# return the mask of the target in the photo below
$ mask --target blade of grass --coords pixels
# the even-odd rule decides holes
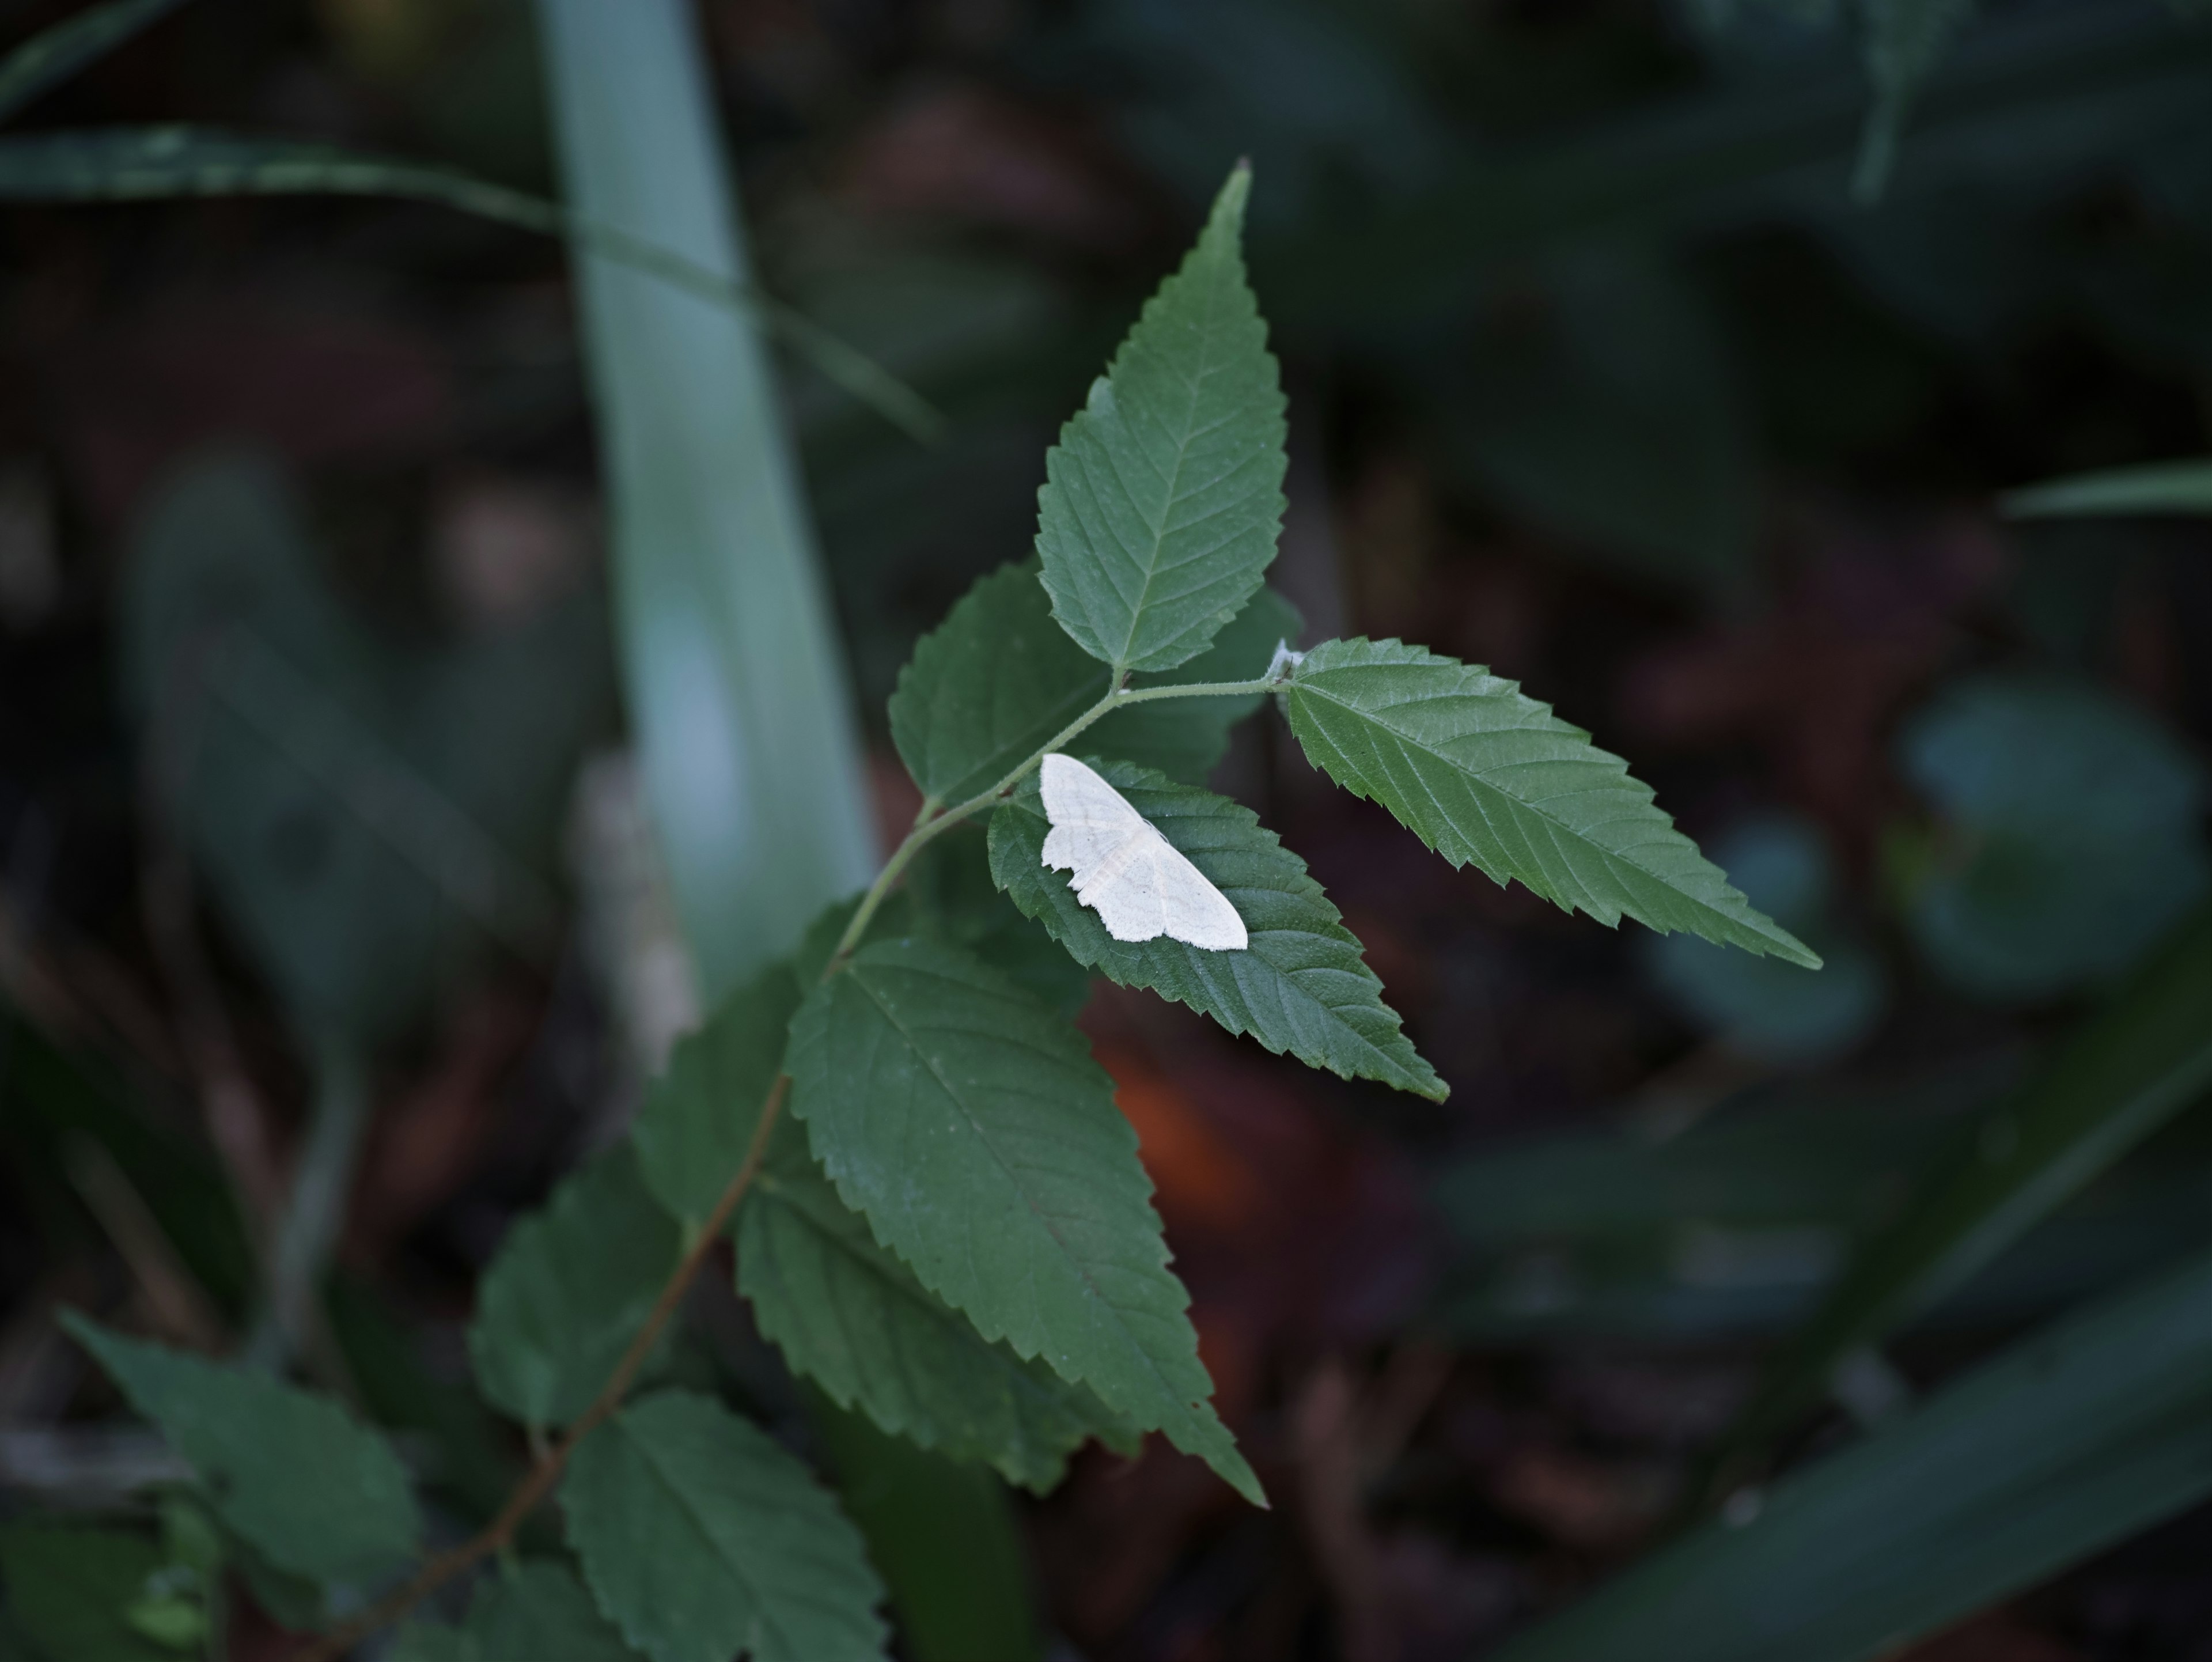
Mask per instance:
[[[579,248],[736,313],[756,317],[837,385],[922,442],[940,437],[945,422],[933,407],[865,354],[712,259],[712,250],[684,247],[639,232],[617,211],[600,217],[453,169],[328,145],[235,134],[204,127],[180,125],[56,131],[0,140],[0,200],[52,202],[154,200],[190,197],[329,195],[391,198],[433,204],[541,234],[566,237]]]
[[[2005,494],[1999,501],[2003,514],[2013,519],[2094,515],[2212,514],[2212,460],[2192,459],[2067,476]]]
[[[18,46],[0,62],[0,123],[8,120],[36,99],[183,3],[183,0],[112,0],[71,15]]]
[[[1838,1365],[1949,1293],[2212,1085],[2212,908],[2200,910],[2099,1014],[2073,1035],[2045,1073],[1977,1118],[1946,1154],[1893,1225],[1867,1241],[1796,1338],[1775,1356],[1717,1457],[1722,1489],[1827,1390]]]
[[[2212,1254],[2198,1254],[2175,1269],[2107,1300],[2013,1347],[1848,1450],[1787,1477],[1765,1495],[1746,1490],[1723,1515],[1656,1555],[1587,1600],[1495,1653],[1499,1662],[1850,1662],[1898,1653],[1906,1644],[2212,1495]]]
[[[856,732],[797,471],[765,354],[746,319],[709,307],[587,247],[581,249],[586,318],[612,496],[623,654],[649,804],[707,1006],[789,948],[822,905],[866,885],[876,868]],[[748,257],[686,0],[539,0],[538,11],[568,191],[580,216],[674,252],[731,284],[749,285]],[[854,1509],[918,1657],[962,1655],[976,1615],[1026,1610],[1022,1549],[1002,1485],[911,1450],[890,1477],[898,1503],[877,1505],[862,1464],[845,1473]],[[868,1429],[823,1408],[823,1442],[842,1452],[869,1446]],[[1001,1653],[1018,1659],[1042,1648],[1024,1620]],[[939,1536],[960,1540],[964,1550],[941,1560],[928,1546]]]

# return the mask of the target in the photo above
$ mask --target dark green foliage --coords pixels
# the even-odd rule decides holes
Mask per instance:
[[[759,1430],[707,1397],[665,1391],[625,1408],[580,1447],[560,1491],[568,1532],[596,1601],[631,1643],[655,1662],[724,1662],[738,1653],[762,1662],[866,1662],[883,1654],[885,1633],[873,1610],[883,1593],[855,1531],[803,1466]]]
[[[396,1568],[416,1546],[421,1525],[404,1470],[386,1441],[353,1420],[337,1403],[243,1367],[222,1366],[155,1344],[125,1338],[71,1312],[64,1324],[95,1357],[137,1410],[154,1422],[198,1472],[218,1517],[276,1568],[319,1582],[369,1578]]]
[[[680,1255],[678,1229],[640,1177],[638,1154],[627,1145],[599,1156],[563,1181],[542,1212],[517,1222],[482,1280],[477,1318],[469,1332],[469,1348],[479,1385],[489,1400],[527,1425],[546,1428],[570,1422],[590,1404],[627,1349]]]
[[[1224,187],[1196,247],[1151,301],[1109,368],[1047,458],[1048,483],[1040,492],[1039,552],[1055,617],[1077,645],[1115,671],[1170,669],[1199,654],[1256,590],[1273,553],[1284,504],[1285,405],[1255,301],[1245,280],[1240,241],[1250,172],[1241,167]]]
[[[1117,941],[1073,893],[1065,872],[1044,868],[1041,855],[1049,827],[1033,776],[992,818],[991,855],[993,876],[1025,913],[1040,919],[1076,960],[1126,985],[1145,986],[1212,1016],[1231,1032],[1249,1033],[1267,1048],[1350,1078],[1364,1076],[1442,1100],[1447,1089],[1405,1038],[1354,938],[1304,865],[1247,809],[1204,791],[1177,785],[1148,769],[1099,759],[1099,772],[1235,904],[1251,936],[1247,951],[1202,951],[1164,935],[1141,943]]]
[[[909,940],[868,946],[811,995],[792,1026],[792,1106],[842,1198],[866,1215],[878,1238],[910,1263],[926,1286],[1024,1357],[1042,1355],[1063,1376],[1089,1385],[1109,1407],[1203,1458],[1255,1501],[1257,1482],[1212,1411],[1181,1285],[1171,1274],[1133,1132],[1113,1106],[1111,1085],[1077,1032],[972,955],[939,943]]]
[[[198,1636],[171,1628],[181,1642],[167,1642],[148,1632],[143,1614],[149,1609],[198,1617],[203,1635],[206,1618],[197,1604],[181,1599],[166,1585],[168,1560],[158,1543],[145,1536],[81,1525],[14,1524],[0,1530],[0,1584],[4,1584],[9,1615],[45,1662],[172,1662],[198,1652]]]
[[[1651,791],[1626,775],[1626,764],[1509,681],[1401,642],[1327,642],[1306,653],[1279,694],[1291,728],[1313,764],[1357,794],[1374,798],[1455,866],[1474,862],[1499,884],[1516,878],[1541,897],[1613,926],[1626,915],[1663,932],[1679,930],[1818,968],[1820,960],[1792,936],[1752,908],[1653,802]]]

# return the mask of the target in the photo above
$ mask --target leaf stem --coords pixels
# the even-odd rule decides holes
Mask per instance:
[[[616,1414],[653,1348],[763,1166],[769,1141],[789,1092],[789,1077],[779,1075],[766,1100],[743,1161],[659,1294],[635,1337],[592,1403],[533,1464],[486,1528],[468,1540],[429,1559],[413,1577],[356,1617],[310,1642],[297,1653],[293,1662],[335,1662],[363,1638],[402,1618],[426,1597],[483,1559],[506,1549],[525,1519],[550,1494],[580,1441]]]
[[[988,789],[930,819],[926,801],[922,816],[884,864],[854,914],[823,970],[823,980],[835,973],[860,942],[873,916],[915,855],[932,839],[1000,799],[1039,764],[1045,755],[1055,752],[1104,716],[1126,705],[1168,698],[1243,696],[1267,691],[1279,683],[1273,674],[1247,681],[1172,685],[1131,691],[1116,685]]]

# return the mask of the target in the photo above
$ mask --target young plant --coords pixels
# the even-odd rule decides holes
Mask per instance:
[[[398,1620],[403,1658],[647,1656],[657,1662],[830,1662],[882,1653],[879,1584],[836,1501],[802,1462],[716,1396],[667,1380],[660,1345],[693,1278],[728,1235],[740,1293],[793,1371],[893,1433],[1042,1491],[1090,1437],[1127,1452],[1156,1430],[1261,1505],[1261,1483],[1217,1413],[1132,1130],[1069,1014],[1091,972],[1170,997],[1309,1065],[1441,1099],[1446,1087],[1412,1045],[1326,894],[1252,813],[1201,788],[1232,724],[1273,694],[1312,764],[1388,809],[1438,854],[1614,925],[1621,916],[1817,966],[1807,948],[1746,903],[1612,756],[1504,679],[1398,641],[1336,640],[1295,651],[1296,613],[1262,587],[1283,511],[1285,401],[1239,250],[1249,174],[1239,167],[1181,269],[1164,284],[1048,458],[1036,560],[983,577],[915,651],[889,709],[894,740],[925,799],[917,823],[866,892],[818,919],[800,945],[681,1044],[624,1143],[577,1172],[512,1233],[484,1277],[469,1348],[483,1397],[526,1429],[536,1459],[493,1521],[366,1604],[418,1549],[421,1522],[405,1472],[381,1439],[303,1390],[77,1325],[94,1353],[194,1466],[236,1549],[319,1603],[328,1625],[301,1654],[325,1659]],[[557,1499],[572,1558],[514,1559],[519,1531],[544,1500]],[[422,1601],[497,1554],[457,1627],[427,1621]]]

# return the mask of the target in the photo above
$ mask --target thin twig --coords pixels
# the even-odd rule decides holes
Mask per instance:
[[[743,1162],[661,1291],[631,1343],[592,1403],[537,1460],[486,1528],[474,1537],[428,1560],[415,1576],[356,1618],[308,1643],[293,1662],[335,1662],[361,1640],[407,1615],[422,1599],[484,1558],[504,1549],[527,1516],[550,1495],[580,1441],[614,1415],[759,1171],[788,1092],[789,1076],[780,1075],[769,1094]]]

